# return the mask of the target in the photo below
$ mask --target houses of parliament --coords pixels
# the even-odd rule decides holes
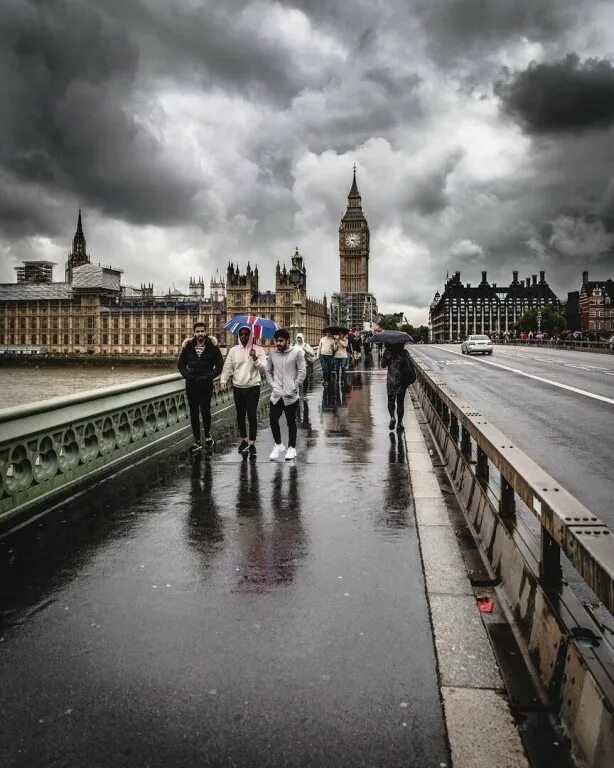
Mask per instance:
[[[122,285],[122,269],[93,263],[89,255],[80,210],[76,229],[65,266],[64,282],[53,282],[53,261],[25,261],[16,268],[16,282],[0,284],[0,348],[7,350],[38,348],[55,355],[89,354],[96,355],[177,355],[184,339],[191,335],[194,321],[205,321],[208,331],[227,343],[233,343],[222,327],[230,317],[240,314],[253,314],[271,318],[281,326],[302,331],[310,344],[316,345],[323,329],[331,320],[326,295],[320,300],[307,295],[307,267],[297,247],[288,266],[277,264],[274,290],[261,291],[257,265],[247,264],[243,272],[238,264],[228,263],[225,275],[217,273],[209,282],[208,292],[202,277],[190,278],[187,293],[170,289],[166,294],[156,294],[151,283],[133,287]],[[352,322],[354,313],[361,313],[368,293],[369,230],[363,213],[355,174],[348,198],[348,207],[339,227],[340,293],[333,294],[333,321]],[[362,323],[362,314],[353,324]]]

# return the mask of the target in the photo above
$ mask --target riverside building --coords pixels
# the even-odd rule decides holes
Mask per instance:
[[[512,282],[507,286],[498,286],[487,281],[487,272],[482,270],[482,281],[476,286],[462,283],[459,270],[446,280],[443,293],[436,292],[429,311],[429,339],[433,342],[460,342],[470,334],[501,334],[512,331],[514,324],[527,310],[546,306],[550,306],[561,312],[561,303],[546,282],[544,270],[539,272],[539,281],[536,274],[519,281],[517,271],[513,272]]]
[[[310,343],[317,343],[322,329],[328,322],[326,299],[319,301],[306,296],[306,269],[297,248],[291,270],[276,268],[276,292],[258,293],[258,270],[249,268],[244,276],[229,266],[226,280],[217,275],[211,279],[207,297],[203,277],[190,277],[188,293],[170,289],[166,294],[155,294],[153,284],[141,284],[139,288],[121,285],[122,269],[92,263],[87,248],[79,211],[77,227],[65,267],[65,282],[53,282],[53,261],[26,261],[16,268],[16,283],[0,284],[0,352],[36,351],[59,355],[177,356],[184,338],[192,336],[193,324],[198,320],[205,322],[209,332],[221,339],[226,338],[222,327],[233,314],[258,314],[272,318],[281,325],[291,326],[294,318]]]

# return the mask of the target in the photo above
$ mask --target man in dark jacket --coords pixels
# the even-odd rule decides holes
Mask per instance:
[[[200,416],[202,416],[206,448],[212,448],[215,443],[210,434],[211,422],[211,399],[213,391],[214,379],[220,375],[223,367],[223,358],[216,339],[207,335],[205,324],[197,321],[194,325],[194,337],[184,343],[178,362],[178,370],[186,380],[186,394],[189,406],[191,423],[195,443],[190,447],[194,452],[202,450],[200,423]]]

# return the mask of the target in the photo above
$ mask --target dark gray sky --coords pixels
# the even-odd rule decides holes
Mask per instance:
[[[91,259],[123,267],[126,285],[152,281],[158,290],[186,287],[190,275],[210,277],[230,261],[259,263],[262,289],[272,288],[275,261],[289,260],[297,244],[307,262],[309,291],[315,297],[338,289],[337,228],[345,207],[354,161],[371,231],[371,286],[383,311],[404,310],[414,322],[426,321],[427,306],[448,272],[461,270],[464,281],[478,282],[482,268],[500,285],[510,281],[513,268],[526,276],[545,268],[549,282],[560,295],[578,287],[583,268],[594,278],[614,277],[614,3],[595,0],[361,0],[245,1],[240,0],[4,0],[0,33],[0,281],[14,280],[13,266],[26,257],[57,260],[56,279],[60,278],[81,205]]]

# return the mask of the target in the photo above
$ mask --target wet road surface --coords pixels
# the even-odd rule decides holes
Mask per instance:
[[[0,757],[1,766],[402,766],[436,766],[449,763],[404,442],[390,444],[382,374],[354,374],[352,390],[341,397],[316,388],[302,409],[297,462],[269,462],[270,432],[261,428],[258,461],[252,464],[233,451],[190,463],[183,451],[170,452],[103,485],[52,515],[0,542],[0,564],[3,589],[0,655],[0,716],[3,726]]]
[[[515,346],[495,345],[492,357],[460,355],[460,345],[443,344],[439,345],[413,345],[410,351],[450,387],[474,406],[507,436],[613,530],[614,524],[612,457],[614,453],[614,403],[592,398],[591,394],[614,401],[614,355],[539,348],[526,349]],[[562,384],[573,389],[563,389],[540,379]]]

